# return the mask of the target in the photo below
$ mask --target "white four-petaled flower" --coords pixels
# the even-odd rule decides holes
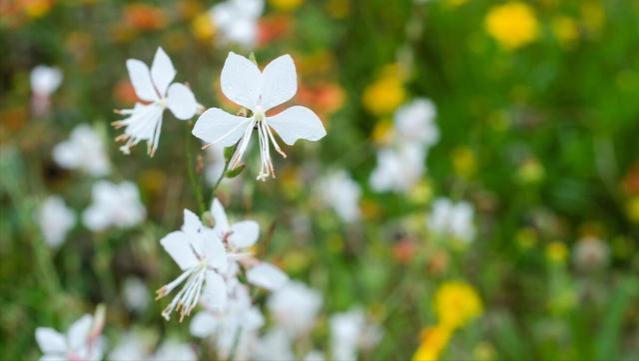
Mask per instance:
[[[321,139],[326,133],[323,124],[313,111],[303,106],[293,106],[275,115],[267,115],[267,111],[291,99],[297,93],[297,77],[294,63],[290,55],[281,56],[270,62],[261,72],[255,63],[244,57],[230,52],[221,71],[221,90],[227,98],[251,112],[249,118],[230,114],[219,108],[210,108],[199,117],[193,130],[195,136],[210,144],[220,144],[226,148],[237,143],[237,147],[229,165],[230,170],[238,167],[247,148],[254,128],[258,131],[261,160],[261,168],[257,180],[264,180],[275,175],[270,154],[270,143],[272,143],[276,151],[285,157],[273,134],[273,129],[287,145],[293,145],[299,138],[314,141]]]
[[[118,184],[103,180],[94,184],[92,190],[92,204],[84,211],[82,216],[84,225],[92,231],[102,231],[112,226],[124,229],[129,228],[143,221],[146,216],[146,211],[140,200],[139,192],[135,184],[129,181],[125,181]]]
[[[38,327],[35,334],[37,343],[44,354],[39,361],[75,360],[73,361],[96,361],[102,359],[104,343],[101,337],[101,322],[94,322],[94,317],[87,314],[71,325],[66,335],[47,327]]]
[[[72,209],[66,206],[63,198],[57,195],[53,195],[46,198],[38,210],[38,222],[45,241],[47,245],[53,248],[59,247],[64,241],[68,232],[75,223],[75,214]]]
[[[137,95],[146,104],[136,103],[134,108],[118,111],[128,118],[112,123],[117,128],[125,127],[124,133],[115,139],[127,142],[120,148],[124,154],[129,154],[131,147],[142,141],[146,141],[148,153],[153,156],[157,148],[161,131],[163,112],[167,107],[177,119],[187,120],[193,117],[197,111],[198,105],[192,92],[188,87],[180,83],[171,83],[176,75],[176,71],[170,59],[161,47],[157,50],[150,70],[141,60],[129,59],[126,63],[131,81]]]
[[[263,11],[264,5],[264,0],[228,0],[217,4],[212,7],[209,12],[210,19],[217,30],[219,30],[221,36],[219,38],[225,42],[229,42],[236,43],[246,48],[252,48],[256,43],[258,31],[258,20]]]
[[[57,165],[66,169],[79,169],[93,176],[102,176],[107,175],[110,171],[110,165],[104,142],[98,133],[92,127],[87,124],[80,124],[74,128],[68,140],[62,142],[56,145],[53,151],[53,158]]]

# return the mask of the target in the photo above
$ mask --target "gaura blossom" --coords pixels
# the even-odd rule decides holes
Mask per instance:
[[[156,351],[150,358],[150,361],[195,361],[198,359],[195,351],[189,343],[176,341],[176,340],[169,339],[169,340],[163,342]]]
[[[45,327],[37,327],[35,334],[37,343],[44,354],[39,361],[69,360],[78,361],[97,361],[102,359],[104,348],[104,341],[101,336],[102,327],[104,322],[103,317],[96,317],[86,314],[71,325],[67,333],[63,334],[51,328]]]
[[[226,303],[227,295],[227,286],[223,275],[228,269],[227,253],[221,239],[217,236],[215,231],[203,225],[197,215],[185,208],[184,213],[184,222],[181,230],[172,232],[159,241],[163,247],[178,265],[183,272],[178,278],[156,291],[158,299],[163,298],[184,282],[184,286],[174,297],[171,303],[162,311],[162,315],[166,320],[170,320],[170,315],[175,309],[180,313],[180,322],[186,316],[188,316],[198,303],[201,293],[205,293],[209,304],[216,309],[223,309]]]
[[[296,359],[293,352],[292,342],[285,330],[275,327],[268,331],[265,335],[260,338],[256,344],[253,352],[252,359],[259,361],[286,360],[294,360]]]
[[[446,198],[439,198],[434,201],[431,213],[427,219],[427,225],[431,231],[441,237],[449,237],[464,243],[469,243],[474,239],[476,231],[473,223],[474,213],[474,209],[470,203],[463,201],[455,203]]]
[[[380,192],[391,191],[395,192],[408,193],[419,181],[424,173],[425,165],[426,149],[420,144],[409,143],[392,147],[387,147],[378,151],[377,156],[377,165],[370,176],[369,182],[373,190]]]
[[[126,109],[117,112],[128,117],[122,120],[113,122],[113,126],[117,129],[125,127],[124,134],[117,137],[115,141],[123,141],[127,142],[119,149],[126,154],[130,154],[130,148],[142,141],[147,141],[147,153],[153,157],[158,145],[164,111],[167,107],[177,119],[188,120],[196,114],[199,106],[192,92],[186,85],[179,83],[171,83],[176,75],[176,71],[170,59],[160,46],[157,50],[150,70],[141,60],[129,59],[126,63],[131,81],[137,95],[144,103],[136,103],[133,109]]]
[[[345,222],[354,222],[360,219],[361,215],[359,204],[362,192],[358,183],[351,178],[345,170],[340,170],[329,175],[321,179],[318,184],[317,193],[324,203],[332,207],[339,217]]]
[[[43,115],[48,112],[50,105],[50,97],[53,92],[55,92],[62,82],[63,76],[59,68],[55,67],[50,67],[43,65],[37,65],[31,72],[30,77],[30,81],[32,93],[32,109],[36,115]]]
[[[56,67],[51,67],[44,65],[39,65],[31,70],[30,79],[31,89],[34,95],[46,97],[50,96],[61,84],[63,79],[63,75],[60,69]]]
[[[75,127],[72,131],[69,139],[56,145],[53,151],[53,159],[58,166],[67,169],[79,169],[90,175],[98,177],[109,174],[110,170],[110,165],[104,142],[98,133],[90,126],[86,124],[82,124]]]
[[[271,295],[268,300],[267,307],[274,320],[277,325],[286,331],[290,338],[294,338],[301,337],[308,333],[312,328],[315,322],[317,315],[322,304],[322,296],[318,291],[310,288],[301,282],[291,281]]]
[[[255,63],[244,57],[230,52],[223,67],[221,75],[221,90],[227,98],[251,112],[249,118],[230,114],[219,108],[210,108],[199,117],[193,129],[193,134],[207,143],[220,145],[227,147],[237,144],[235,152],[230,160],[229,169],[233,170],[240,165],[254,129],[258,132],[261,160],[261,169],[256,179],[264,180],[275,175],[270,154],[270,142],[276,151],[285,157],[274,136],[274,130],[286,144],[292,145],[299,139],[316,141],[327,135],[323,124],[313,111],[303,106],[294,106],[272,116],[266,114],[269,110],[291,99],[297,91],[297,77],[294,63],[290,55],[281,56],[271,62],[261,72]]]
[[[74,226],[76,218],[73,210],[67,207],[62,197],[54,195],[46,198],[38,210],[38,222],[46,244],[52,248],[57,248],[63,243],[69,230]]]
[[[228,307],[220,313],[209,310],[196,314],[190,324],[190,331],[193,336],[203,338],[214,337],[218,359],[229,359],[230,354],[235,347],[234,360],[247,360],[258,339],[258,332],[265,322],[264,318],[259,309],[252,305],[248,288],[244,285],[236,283],[229,295]]]
[[[361,349],[369,349],[375,346],[381,339],[382,335],[382,331],[379,326],[367,320],[366,316],[362,310],[358,308],[354,308],[346,312],[333,315],[330,319],[331,345],[332,359],[342,361],[357,360],[357,351]]]
[[[264,6],[264,0],[227,0],[213,6],[209,11],[209,17],[215,28],[221,35],[220,39],[224,42],[235,43],[245,48],[253,48],[257,42],[258,22],[259,18],[263,12]]]
[[[89,229],[97,232],[102,231],[110,227],[125,228],[129,228],[138,224],[144,220],[146,216],[146,211],[140,200],[138,189],[134,183],[127,181],[117,184],[107,181],[99,181],[93,185],[92,192],[92,203],[83,213],[83,224]]]
[[[125,305],[129,310],[139,313],[144,312],[148,307],[150,300],[148,289],[145,283],[141,279],[134,276],[130,276],[125,279],[122,289],[122,294]]]
[[[434,121],[437,113],[433,102],[425,98],[417,98],[411,102],[402,106],[395,112],[394,119],[394,125],[398,141],[416,143],[421,144],[426,147],[434,145],[439,139],[439,131]]]

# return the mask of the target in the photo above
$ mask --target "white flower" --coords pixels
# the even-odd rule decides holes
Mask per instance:
[[[223,276],[228,269],[227,254],[223,243],[214,230],[203,225],[197,215],[185,208],[184,213],[184,223],[180,231],[171,232],[160,241],[164,248],[178,265],[184,273],[177,278],[157,291],[157,299],[167,296],[174,289],[183,283],[186,283],[175,296],[172,301],[162,312],[162,316],[168,321],[173,310],[180,312],[180,320],[189,315],[198,302],[202,292],[207,304],[216,309],[223,310],[226,304],[227,296],[227,285]]]
[[[228,359],[235,346],[234,360],[247,360],[258,339],[258,331],[264,324],[264,318],[258,308],[252,305],[248,290],[244,285],[236,284],[229,296],[228,308],[222,312],[203,311],[195,315],[190,325],[191,334],[197,337],[204,338],[214,336],[219,359]]]
[[[426,151],[424,147],[418,144],[407,143],[395,148],[386,148],[379,151],[377,155],[377,166],[371,174],[369,182],[372,188],[378,192],[390,191],[406,193],[419,182],[423,174]]]
[[[310,331],[315,322],[317,314],[322,304],[322,295],[317,291],[308,287],[304,283],[293,281],[286,284],[286,285],[272,294],[267,303],[268,309],[277,325],[285,330],[289,336],[293,338],[302,336]]]
[[[321,139],[326,133],[321,121],[313,111],[303,106],[293,106],[273,116],[267,116],[267,111],[291,99],[297,93],[297,77],[294,63],[290,55],[281,56],[267,65],[262,73],[253,62],[242,56],[230,52],[223,67],[221,75],[221,90],[228,99],[252,112],[251,117],[243,117],[227,113],[219,108],[210,108],[199,117],[192,132],[195,136],[210,144],[220,144],[226,148],[237,143],[237,147],[229,165],[230,170],[238,167],[247,148],[254,128],[258,131],[261,160],[261,168],[257,180],[265,180],[270,176],[274,177],[274,171],[270,153],[270,142],[277,152],[285,156],[275,139],[273,129],[287,145],[293,145],[299,138],[314,141]]]
[[[346,312],[333,315],[330,320],[332,359],[342,361],[357,360],[357,350],[371,348],[377,344],[381,338],[381,331],[378,326],[366,320],[366,317],[361,309],[355,308]]]
[[[128,332],[123,334],[119,342],[108,355],[107,359],[111,361],[138,361],[147,360],[149,355],[148,349],[145,340],[136,332]]]
[[[405,105],[404,105],[397,110],[394,115],[395,121],[395,129],[399,142],[415,142],[424,146],[429,147],[436,143],[439,139],[439,131],[434,121],[436,114],[436,110],[434,105],[430,100],[423,98],[419,98]]]
[[[320,180],[317,190],[317,192],[326,204],[330,205],[341,219],[346,222],[354,222],[360,219],[361,214],[359,204],[361,194],[361,190],[358,184],[350,177],[346,171],[341,170],[327,176]]]
[[[183,343],[173,340],[167,340],[162,343],[154,355],[150,359],[150,361],[197,361],[197,356],[192,346],[187,343]]]
[[[264,9],[264,0],[227,0],[213,6],[209,12],[211,20],[215,27],[219,31],[222,40],[240,45],[246,48],[251,48],[255,46],[258,30],[258,26],[257,22]]]
[[[147,151],[152,157],[158,147],[164,109],[168,108],[177,119],[187,120],[193,117],[197,111],[198,105],[192,92],[188,87],[180,83],[171,84],[176,74],[173,64],[161,47],[157,49],[150,71],[143,61],[129,58],[126,63],[131,81],[137,95],[143,101],[148,102],[147,104],[135,103],[135,108],[119,111],[128,118],[112,123],[117,128],[126,127],[124,133],[116,138],[116,141],[126,141],[125,145],[120,148],[124,154],[129,154],[131,147],[142,141],[147,141]]]
[[[72,209],[67,207],[62,197],[55,195],[46,198],[40,207],[38,213],[38,222],[45,241],[47,245],[53,248],[59,247],[64,241],[69,230],[72,229],[75,223],[75,214]]]
[[[63,79],[63,75],[59,68],[55,67],[51,67],[44,65],[39,65],[32,69],[30,76],[30,80],[32,92],[40,96],[47,97],[54,92],[60,86]]]
[[[273,328],[258,341],[254,350],[253,359],[258,361],[289,360],[293,360],[295,359],[292,348],[291,341],[286,332],[280,328]]]
[[[101,322],[95,322],[92,316],[87,314],[71,325],[66,335],[62,334],[51,328],[43,327],[38,327],[35,334],[37,343],[44,354],[40,359],[42,361],[67,360],[82,361],[96,361],[101,359],[104,351],[104,342],[100,336],[101,330]]]
[[[102,139],[92,127],[86,124],[82,124],[75,127],[72,132],[69,139],[56,145],[53,151],[53,158],[57,165],[66,169],[79,169],[93,176],[102,176],[107,175],[110,171],[110,164],[106,153],[106,149]]]
[[[306,361],[323,361],[325,360],[324,356],[320,351],[316,350],[311,350],[313,351],[308,352],[304,358],[303,360]]]
[[[227,274],[229,276],[234,276],[238,267],[233,267],[239,262],[251,267],[247,272],[247,281],[259,287],[265,288],[272,291],[278,289],[284,285],[288,279],[287,275],[275,266],[269,263],[256,261],[249,250],[257,241],[259,232],[259,226],[256,221],[249,220],[237,222],[231,225],[229,222],[224,209],[218,199],[214,199],[212,203],[211,210],[215,223],[214,231],[217,236],[224,241],[228,251],[228,258],[232,265]]]
[[[112,226],[120,228],[129,228],[143,221],[146,216],[146,211],[140,201],[138,189],[134,183],[127,181],[117,184],[107,181],[99,181],[93,185],[92,192],[92,203],[83,213],[83,222],[86,227],[93,231],[102,231]]]
[[[143,281],[136,277],[129,277],[125,279],[122,290],[124,302],[128,309],[137,312],[144,312],[147,308],[149,304],[150,300],[148,289],[146,285]]]
[[[466,243],[472,241],[475,235],[475,228],[473,222],[474,211],[472,205],[465,201],[454,203],[450,200],[445,198],[439,198],[434,201],[431,213],[427,219],[427,224],[430,230],[442,237],[451,237]]]

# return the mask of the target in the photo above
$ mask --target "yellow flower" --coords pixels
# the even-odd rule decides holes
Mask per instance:
[[[483,311],[483,307],[480,298],[472,286],[462,281],[451,281],[443,284],[438,289],[435,296],[435,309],[439,322],[443,325],[453,330],[464,326],[473,319],[481,315]]]
[[[581,13],[584,25],[591,32],[595,33],[599,31],[603,27],[605,20],[605,13],[600,4],[594,1],[584,2],[581,6]]]
[[[639,196],[636,196],[630,200],[627,206],[628,215],[631,221],[639,224]]]
[[[530,227],[525,228],[521,229],[517,232],[516,239],[518,244],[520,248],[525,249],[529,249],[535,246],[538,242],[538,238],[537,234],[534,229]]]
[[[276,8],[277,9],[284,11],[292,11],[299,7],[303,2],[303,0],[269,0],[269,4]]]
[[[556,263],[563,263],[566,259],[568,255],[568,249],[564,243],[558,241],[554,241],[547,245],[546,250],[546,256],[551,262]]]
[[[404,75],[397,65],[391,65],[384,68],[380,75],[377,79],[364,90],[362,101],[365,108],[372,113],[378,115],[389,115],[401,105],[406,98],[406,94],[403,83]]]
[[[518,172],[518,177],[523,183],[532,184],[537,183],[543,179],[545,175],[545,170],[543,166],[537,159],[533,158],[529,158],[522,163],[519,167]]]
[[[372,139],[374,143],[381,145],[385,145],[390,143],[393,137],[394,133],[394,129],[393,122],[388,117],[377,122],[374,127],[372,133]]]
[[[566,48],[572,46],[579,37],[579,29],[577,24],[575,20],[567,16],[559,16],[552,20],[552,28],[555,35],[562,47]]]
[[[25,1],[24,10],[27,15],[32,18],[39,18],[43,16],[48,13],[53,5],[53,0],[31,0],[29,1]]]
[[[485,26],[488,33],[492,36],[504,47],[512,50],[526,45],[535,40],[538,36],[538,23],[533,10],[530,6],[522,2],[514,1],[505,4],[493,7],[489,12],[485,20]]]
[[[452,332],[451,329],[443,325],[440,324],[424,330],[421,335],[421,342],[412,359],[414,361],[434,361],[438,359],[441,353],[450,340]]]
[[[212,39],[215,34],[215,28],[212,22],[208,13],[204,13],[197,16],[192,20],[191,25],[191,31],[194,35],[196,39],[201,40],[208,40]]]

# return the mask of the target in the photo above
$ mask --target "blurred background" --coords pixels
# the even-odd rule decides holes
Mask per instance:
[[[446,359],[637,360],[639,346],[639,2],[620,0],[508,1],[462,0],[389,1],[381,0],[308,0],[228,1],[225,9],[217,1],[0,0],[0,355],[7,359],[36,359],[41,355],[34,338],[35,327],[46,326],[61,330],[102,302],[108,310],[104,331],[110,350],[127,330],[136,330],[156,344],[169,337],[189,342],[200,357],[214,357],[214,351],[189,335],[188,323],[166,322],[159,315],[166,302],[153,302],[153,291],[177,276],[177,269],[157,241],[181,225],[183,208],[198,209],[187,175],[191,171],[206,195],[224,167],[222,150],[201,150],[187,123],[165,111],[159,148],[151,159],[142,143],[124,156],[113,139],[121,133],[109,124],[123,118],[113,110],[131,108],[137,100],[124,63],[132,57],[150,65],[158,45],[168,53],[177,71],[176,81],[189,84],[200,104],[238,111],[220,92],[219,73],[229,50],[254,57],[262,67],[281,54],[291,54],[297,66],[299,91],[290,103],[308,106],[320,116],[329,134],[319,142],[301,142],[286,148],[287,160],[274,155],[277,178],[263,183],[255,181],[259,159],[254,145],[242,175],[224,179],[217,193],[233,219],[255,219],[262,227],[256,252],[322,294],[322,306],[310,335],[294,349],[300,360],[311,345],[325,353],[330,347],[330,315],[358,306],[382,331],[377,343],[362,346],[359,359]],[[94,203],[96,182],[132,182],[143,209],[128,216],[141,220],[105,227],[91,226],[85,211]],[[263,306],[269,295],[257,292],[255,302]]]

